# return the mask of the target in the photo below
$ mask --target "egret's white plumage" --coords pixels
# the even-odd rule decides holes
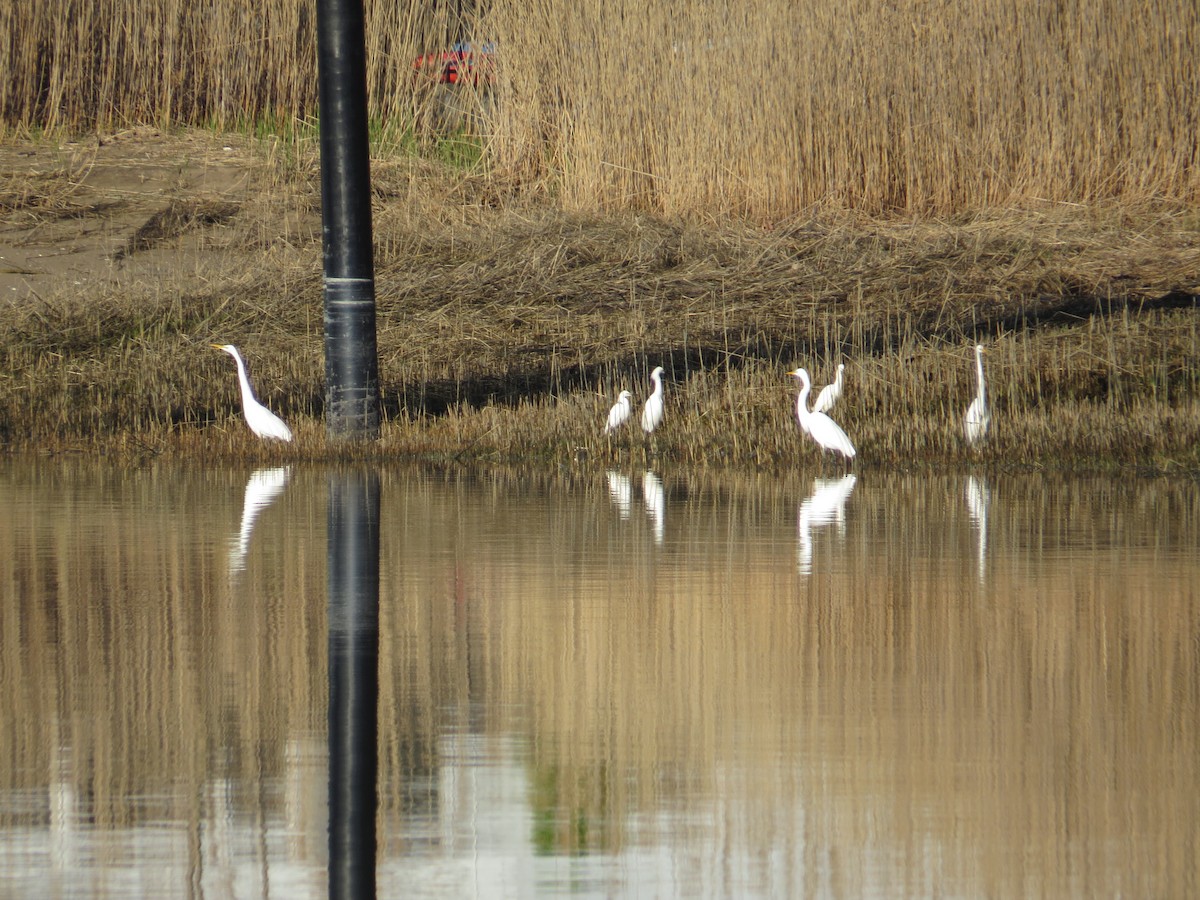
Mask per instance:
[[[811,387],[810,377],[804,368],[799,368],[788,374],[800,380],[801,388],[796,407],[798,419],[801,427],[821,448],[839,453],[849,460],[854,458],[856,451],[845,432],[826,413],[809,411],[807,403]]]
[[[648,434],[652,433],[661,423],[664,416],[664,392],[662,380],[663,369],[660,365],[651,372],[650,378],[655,385],[652,393],[645,403],[641,420],[642,429]]]
[[[977,383],[977,394],[966,412],[963,422],[964,435],[967,442],[974,445],[986,437],[990,424],[990,411],[987,405],[983,364],[984,347],[978,343],[975,348]]]
[[[820,391],[812,407],[812,412],[829,412],[840,398],[843,391],[845,364],[838,364],[835,380]]]
[[[289,442],[293,440],[293,434],[285,423],[257,400],[250,384],[245,364],[237,348],[230,344],[223,345],[211,344],[213,348],[227,353],[232,356],[236,364],[240,386],[244,417],[252,432],[262,438]]]
[[[802,430],[806,434],[810,434],[809,427],[809,419],[812,412],[806,407],[807,398],[807,394],[802,394],[797,398],[796,407],[796,414],[797,420]]]
[[[611,408],[608,415],[607,422],[603,430],[603,435],[609,435],[624,424],[630,418],[632,411],[631,399],[633,395],[627,390],[622,390],[619,394],[617,401]]]

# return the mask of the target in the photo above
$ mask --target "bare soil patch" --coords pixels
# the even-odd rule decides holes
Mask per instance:
[[[59,143],[42,142],[0,146],[0,295],[12,300],[35,295],[56,295],[71,288],[89,289],[134,281],[152,271],[192,264],[197,249],[203,249],[206,230],[226,223],[246,201],[257,167],[254,158],[230,144],[145,131]],[[158,249],[152,259],[139,255]]]

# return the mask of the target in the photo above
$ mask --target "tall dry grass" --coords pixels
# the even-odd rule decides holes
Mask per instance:
[[[178,0],[143,0],[139,2],[61,0],[27,9],[13,2],[0,5],[0,24],[9,40],[0,44],[0,68],[9,75],[0,85],[0,117],[9,126],[75,129],[116,128],[137,124],[211,124],[222,127],[265,120],[281,128],[317,113],[315,5],[309,2],[275,0],[259,5],[235,3],[192,4]],[[459,37],[475,3],[467,0],[443,4],[397,4],[365,0],[368,89],[377,115],[412,113],[411,102],[421,94],[412,77],[412,61],[425,48],[442,48]]]
[[[423,121],[436,98],[428,86],[410,78],[413,57],[462,37],[496,39],[501,51],[485,148],[494,170],[553,185],[567,203],[581,207],[631,207],[703,218],[735,214],[776,223],[814,205],[943,212],[1045,199],[1156,198],[1195,199],[1200,189],[1198,160],[1200,7],[1185,0],[1104,0],[1048,7],[1038,2],[903,0],[893,3],[765,0],[744,4],[497,0],[481,11],[472,4],[397,4],[367,3],[367,66],[371,108],[375,117],[408,126]],[[11,127],[109,128],[134,123],[229,123],[269,120],[281,128],[317,113],[314,23],[310,4],[276,0],[261,5],[57,0],[26,11],[11,3],[0,9],[0,25],[11,38],[0,46],[0,118]]]
[[[1112,196],[1195,195],[1200,179],[1196,166],[1199,68],[1191,49],[1200,33],[1200,15],[1195,4],[1170,0],[1061,4],[1051,9],[1039,3],[854,0],[838,4],[768,0],[742,5],[696,2],[661,4],[497,0],[489,26],[505,50],[496,154],[509,165],[554,166],[567,199],[584,206],[636,204],[668,213],[738,213],[775,220],[817,203],[870,209],[949,210],[1046,198],[1078,200]]]

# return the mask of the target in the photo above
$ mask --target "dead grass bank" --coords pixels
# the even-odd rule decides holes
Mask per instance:
[[[819,464],[794,423],[795,388],[782,373],[805,364],[822,385],[840,360],[847,362],[847,392],[835,415],[858,446],[861,466],[951,464],[1113,466],[1199,469],[1200,436],[1200,215],[1191,207],[1050,204],[955,219],[877,218],[827,212],[769,230],[738,223],[706,226],[635,214],[583,215],[503,186],[415,161],[377,161],[375,189],[379,347],[386,426],[378,447],[327,448],[321,423],[323,370],[319,224],[315,158],[249,149],[239,159],[252,177],[223,192],[180,190],[154,201],[177,209],[166,232],[142,231],[128,207],[68,161],[12,175],[1,191],[13,232],[27,247],[60,226],[106,234],[113,251],[103,276],[78,284],[65,278],[8,305],[0,322],[0,436],[6,447],[218,456],[422,454],[447,458],[560,461],[648,453],[679,463],[777,468]],[[292,423],[300,436],[296,448],[262,448],[241,424],[232,367],[209,341],[242,345],[261,398]],[[598,436],[607,408],[623,386],[640,402],[655,364],[667,369],[668,419],[650,447],[631,431],[609,443]],[[984,341],[995,430],[985,448],[968,452],[958,424],[974,389],[970,347]],[[220,201],[221,217],[180,214],[182,207],[201,211]]]

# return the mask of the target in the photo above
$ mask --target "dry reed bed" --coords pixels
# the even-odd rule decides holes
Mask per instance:
[[[817,459],[792,420],[795,387],[782,373],[802,363],[821,385],[839,360],[847,361],[848,392],[836,414],[857,444],[863,465],[953,461],[969,457],[959,435],[959,419],[974,389],[970,346],[986,342],[995,436],[974,458],[1001,464],[1129,465],[1197,468],[1200,439],[1200,346],[1195,309],[1200,267],[1200,220],[1190,206],[1043,205],[1035,211],[984,214],[947,221],[872,218],[831,212],[768,231],[740,224],[705,226],[628,213],[593,215],[568,212],[486,178],[457,175],[419,161],[378,161],[375,190],[381,384],[387,422],[377,447],[329,447],[320,424],[323,369],[315,158],[308,150],[258,158],[257,188],[216,231],[172,235],[168,244],[217,261],[182,265],[168,275],[94,285],[14,303],[0,322],[0,434],[8,447],[215,454],[228,457],[429,455],[460,458],[561,460],[645,453],[688,463],[780,467]],[[296,449],[262,448],[238,420],[236,383],[228,360],[206,347],[210,339],[241,344],[262,398],[294,424],[300,437]],[[651,449],[633,431],[604,442],[597,435],[608,406],[622,386],[644,396],[647,371],[658,364],[667,370],[668,416]],[[54,177],[6,186],[32,223],[70,206]]]
[[[411,76],[414,56],[464,37],[494,39],[500,48],[489,103],[468,94],[458,104],[496,110],[481,126],[492,170],[554,188],[569,206],[642,210],[704,219],[733,214],[779,225],[818,207],[941,212],[1048,200],[1195,200],[1200,192],[1198,157],[1200,8],[1178,0],[1109,0],[1056,6],[986,0],[964,5],[912,0],[885,4],[863,0],[833,6],[820,0],[761,0],[738,7],[703,2],[610,5],[592,0],[495,0],[489,4],[367,4],[367,75],[372,114],[386,130],[419,129],[441,100],[436,88]],[[253,124],[288,132],[316,116],[315,21],[307,4],[278,0],[255,6],[151,0],[81,4],[59,0],[26,10],[10,3],[0,10],[0,26],[10,38],[0,49],[0,121],[17,128],[115,129],[135,124]]]

